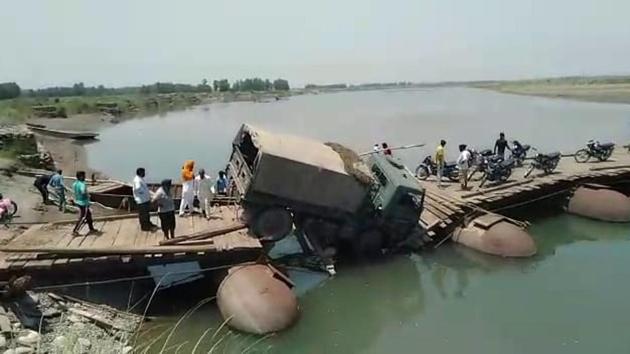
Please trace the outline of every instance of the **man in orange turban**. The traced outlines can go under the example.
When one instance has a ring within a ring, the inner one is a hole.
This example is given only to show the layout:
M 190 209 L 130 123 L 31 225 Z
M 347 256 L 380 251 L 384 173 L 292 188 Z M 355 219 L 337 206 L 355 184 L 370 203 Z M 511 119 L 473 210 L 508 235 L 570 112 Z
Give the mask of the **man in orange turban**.
M 194 192 L 194 166 L 195 162 L 192 160 L 187 160 L 184 165 L 181 173 L 182 183 L 182 197 L 180 205 L 179 216 L 184 216 L 187 206 L 191 214 L 193 210 Z

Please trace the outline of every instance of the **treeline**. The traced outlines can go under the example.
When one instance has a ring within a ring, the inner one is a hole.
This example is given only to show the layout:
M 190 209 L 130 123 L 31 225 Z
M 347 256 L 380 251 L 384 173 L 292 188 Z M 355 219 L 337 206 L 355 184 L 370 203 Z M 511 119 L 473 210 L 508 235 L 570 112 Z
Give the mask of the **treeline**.
M 76 83 L 71 86 L 64 86 L 50 87 L 39 89 L 29 89 L 23 90 L 14 82 L 0 83 L 0 99 L 9 99 L 19 97 L 55 97 L 88 96 L 122 95 L 133 94 L 150 94 L 185 93 L 220 92 L 288 90 L 290 89 L 289 82 L 283 79 L 277 79 L 272 82 L 268 79 L 254 78 L 249 78 L 242 80 L 238 80 L 231 83 L 226 79 L 214 80 L 211 86 L 207 79 L 203 79 L 200 84 L 196 85 L 166 82 L 159 82 L 149 85 L 135 86 L 115 88 L 109 88 L 102 85 L 94 86 L 85 86 L 83 82 Z
M 21 93 L 21 90 L 19 86 L 14 82 L 8 82 L 6 83 L 0 83 L 0 99 L 7 99 L 19 97 Z
M 323 85 L 309 84 L 305 85 L 305 89 L 345 89 L 349 86 L 348 85 L 344 83 L 339 83 L 341 84 L 329 84 Z

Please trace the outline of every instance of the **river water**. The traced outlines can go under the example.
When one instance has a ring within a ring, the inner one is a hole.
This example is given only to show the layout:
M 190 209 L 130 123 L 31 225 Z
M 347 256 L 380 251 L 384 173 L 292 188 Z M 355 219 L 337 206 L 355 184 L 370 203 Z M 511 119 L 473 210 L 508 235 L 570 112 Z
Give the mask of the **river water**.
M 259 339 L 223 330 L 211 338 L 222 321 L 214 304 L 204 305 L 176 327 L 165 346 L 172 352 L 182 343 L 181 352 L 190 352 L 201 336 L 200 347 L 205 353 L 216 343 L 218 352 L 323 353 L 630 353 L 630 281 L 630 229 L 628 225 L 603 223 L 563 214 L 556 209 L 528 216 L 533 224 L 530 231 L 535 238 L 539 249 L 538 256 L 524 260 L 507 260 L 485 255 L 454 245 L 445 245 L 433 252 L 397 257 L 372 265 L 345 266 L 334 278 L 299 272 L 292 273 L 300 299 L 302 317 L 295 327 L 272 337 Z M 451 141 L 449 154 L 455 158 L 455 144 L 463 141 L 479 146 L 490 146 L 499 131 L 546 150 L 559 149 L 570 153 L 589 138 L 622 142 L 630 141 L 630 106 L 579 102 L 507 95 L 474 89 L 450 88 L 430 90 L 358 92 L 296 97 L 281 102 L 219 104 L 125 122 L 103 131 L 99 142 L 88 146 L 88 156 L 92 166 L 120 179 L 129 179 L 138 164 L 145 166 L 153 180 L 177 176 L 184 159 L 194 159 L 212 172 L 224 166 L 230 149 L 230 142 L 241 122 L 247 122 L 276 131 L 295 133 L 344 143 L 360 151 L 369 149 L 374 142 L 386 141 L 392 145 L 427 142 L 427 149 L 405 152 L 401 157 L 411 165 L 430 152 L 441 137 Z M 146 334 L 144 344 L 178 321 L 180 312 L 149 325 L 153 334 Z M 164 340 L 158 340 L 150 352 L 159 352 Z

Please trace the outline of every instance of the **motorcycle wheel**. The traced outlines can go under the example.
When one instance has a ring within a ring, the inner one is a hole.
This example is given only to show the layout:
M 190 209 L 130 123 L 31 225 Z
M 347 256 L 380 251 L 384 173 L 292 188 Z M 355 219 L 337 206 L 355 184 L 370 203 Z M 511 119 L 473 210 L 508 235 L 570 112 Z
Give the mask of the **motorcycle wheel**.
M 603 152 L 598 157 L 599 160 L 602 161 L 602 162 L 607 160 L 612 154 L 612 149 L 610 149 Z
M 450 181 L 456 182 L 459 181 L 459 172 L 458 170 L 454 170 L 450 172 L 447 177 Z
M 574 156 L 575 161 L 579 163 L 584 163 L 588 161 L 591 155 L 589 151 L 586 149 L 581 149 L 577 151 L 576 152 Z
M 11 206 L 8 211 L 8 215 L 10 216 L 14 216 L 17 212 L 18 211 L 18 207 L 16 203 L 13 201 L 11 201 Z
M 418 179 L 425 180 L 429 177 L 429 171 L 427 167 L 423 165 L 420 165 L 416 168 L 415 173 L 415 174 Z
M 558 164 L 558 162 L 557 160 L 551 162 L 543 168 L 543 169 L 546 174 L 550 174 L 554 171 Z

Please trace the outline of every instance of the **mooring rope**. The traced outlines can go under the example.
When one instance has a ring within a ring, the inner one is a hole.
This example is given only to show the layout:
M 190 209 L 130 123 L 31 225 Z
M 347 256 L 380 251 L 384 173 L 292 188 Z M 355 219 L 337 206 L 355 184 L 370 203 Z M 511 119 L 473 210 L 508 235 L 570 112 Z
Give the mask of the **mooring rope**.
M 141 276 L 127 277 L 115 278 L 97 281 L 91 281 L 70 283 L 36 287 L 32 290 L 48 290 L 71 287 L 109 284 L 139 280 L 150 279 L 156 277 L 152 275 L 143 275 Z M 226 269 L 236 266 L 241 266 L 255 264 L 255 262 L 244 262 L 204 268 L 193 270 L 187 270 L 168 272 L 160 276 L 163 278 L 170 275 L 206 272 L 210 271 Z

